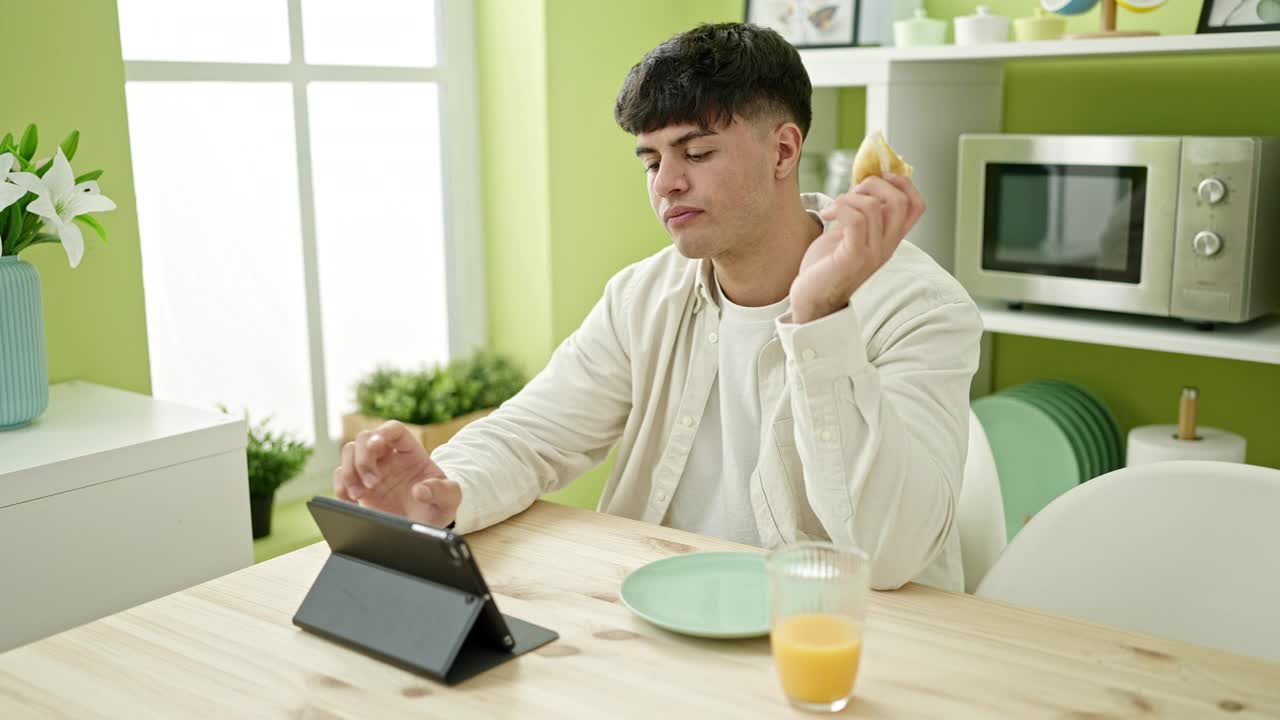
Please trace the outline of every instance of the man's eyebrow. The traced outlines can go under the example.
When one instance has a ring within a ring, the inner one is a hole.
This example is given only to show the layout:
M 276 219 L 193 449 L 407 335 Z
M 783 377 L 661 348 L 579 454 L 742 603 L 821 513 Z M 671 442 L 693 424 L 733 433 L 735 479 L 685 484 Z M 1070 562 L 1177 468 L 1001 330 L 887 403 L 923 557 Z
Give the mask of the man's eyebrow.
M 719 134 L 716 130 L 708 128 L 699 128 L 690 131 L 682 135 L 669 144 L 673 147 L 678 147 L 686 145 L 694 140 L 704 137 Z M 637 156 L 657 153 L 656 149 L 646 146 L 637 146 L 635 152 Z

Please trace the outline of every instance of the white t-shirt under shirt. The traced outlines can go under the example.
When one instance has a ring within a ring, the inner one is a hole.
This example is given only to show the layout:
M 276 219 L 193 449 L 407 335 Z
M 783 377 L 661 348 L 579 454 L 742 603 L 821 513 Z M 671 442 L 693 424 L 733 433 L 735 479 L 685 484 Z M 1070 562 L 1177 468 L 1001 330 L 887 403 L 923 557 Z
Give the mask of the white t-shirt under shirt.
M 684 471 L 668 510 L 665 522 L 668 526 L 756 546 L 761 545 L 749 493 L 750 478 L 758 462 L 762 415 L 757 375 L 759 354 L 775 335 L 775 320 L 790 310 L 789 298 L 767 307 L 747 307 L 735 305 L 720 291 L 720 323 L 717 332 L 719 366 L 709 394 L 707 407 L 697 430 Z

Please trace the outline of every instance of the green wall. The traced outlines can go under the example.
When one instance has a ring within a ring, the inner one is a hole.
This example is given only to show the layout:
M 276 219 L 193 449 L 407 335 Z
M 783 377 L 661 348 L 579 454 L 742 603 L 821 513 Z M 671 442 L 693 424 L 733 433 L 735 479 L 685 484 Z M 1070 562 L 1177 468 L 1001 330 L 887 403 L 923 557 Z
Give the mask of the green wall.
M 21 254 L 38 268 L 42 280 L 50 382 L 78 378 L 149 394 L 150 388 L 140 253 L 124 95 L 124 80 L 115 2 L 73 0 L 0 0 L 0 21 L 5 29 L 4 59 L 0 64 L 0 85 L 4 95 L 0 107 L 0 135 L 9 130 L 17 135 L 28 122 L 36 122 L 41 131 L 40 157 L 47 155 L 72 128 L 81 130 L 81 140 L 73 165 L 78 174 L 98 167 L 106 171 L 100 182 L 103 192 L 117 203 L 118 210 L 98 215 L 111 241 L 105 247 L 93 232 L 85 231 L 86 253 L 80 266 L 72 271 L 60 245 L 41 245 Z
M 490 341 L 495 349 L 516 356 L 530 373 L 542 368 L 554 347 L 575 329 L 601 295 L 607 279 L 624 266 L 663 248 L 670 241 L 648 207 L 643 171 L 633 155 L 634 139 L 616 126 L 611 115 L 615 97 L 628 70 L 652 47 L 699 22 L 741 19 L 742 0 L 657 0 L 650 2 L 603 3 L 590 0 L 478 0 L 477 9 L 482 153 L 483 157 Z M 593 508 L 608 473 L 608 465 L 592 472 L 551 499 Z
M 600 3 L 594 0 L 548 0 L 546 4 L 550 167 L 551 187 L 553 302 L 553 335 L 558 341 L 575 330 L 588 310 L 599 298 L 611 273 L 664 247 L 669 241 L 649 206 L 643 169 L 633 152 L 634 138 L 617 127 L 613 119 L 614 100 L 629 69 L 657 44 L 701 20 L 716 18 L 715 14 L 692 16 L 690 8 L 714 11 L 717 5 L 732 7 L 728 17 L 740 15 L 740 2 L 690 2 Z M 583 19 L 600 10 L 606 10 L 590 22 L 590 28 L 617 28 L 617 32 L 588 31 Z
M 551 292 L 547 88 L 545 23 L 541 3 L 507 0 L 481 0 L 475 4 L 482 167 L 486 265 L 487 322 L 491 345 L 515 358 L 531 374 L 544 365 L 554 346 L 551 330 Z

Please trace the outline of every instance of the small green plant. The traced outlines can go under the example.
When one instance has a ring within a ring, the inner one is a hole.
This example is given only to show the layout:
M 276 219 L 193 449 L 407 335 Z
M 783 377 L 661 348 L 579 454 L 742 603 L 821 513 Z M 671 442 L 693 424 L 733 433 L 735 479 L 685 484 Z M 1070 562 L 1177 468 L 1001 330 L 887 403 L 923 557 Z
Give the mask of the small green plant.
M 246 452 L 247 458 L 249 491 L 251 496 L 271 496 L 282 485 L 300 473 L 313 452 L 313 448 L 287 433 L 274 431 L 269 426 L 269 420 L 265 419 L 255 425 L 250 424 Z
M 413 371 L 379 368 L 358 384 L 356 390 L 357 409 L 360 414 L 421 425 L 443 422 L 475 411 L 496 407 L 517 393 L 526 382 L 524 377 L 508 358 L 481 350 L 468 358 L 457 360 L 443 367 Z
M 35 159 L 39 137 L 37 126 L 30 123 L 16 141 L 12 133 L 6 133 L 0 140 L 0 255 L 13 256 L 31 246 L 47 243 L 61 243 L 72 268 L 79 264 L 84 252 L 83 236 L 78 223 L 90 228 L 105 242 L 107 238 L 105 229 L 90 213 L 116 209 L 115 203 L 101 193 L 97 181 L 103 171 L 95 170 L 76 177 L 70 164 L 79 144 L 79 130 L 72 130 L 49 158 Z

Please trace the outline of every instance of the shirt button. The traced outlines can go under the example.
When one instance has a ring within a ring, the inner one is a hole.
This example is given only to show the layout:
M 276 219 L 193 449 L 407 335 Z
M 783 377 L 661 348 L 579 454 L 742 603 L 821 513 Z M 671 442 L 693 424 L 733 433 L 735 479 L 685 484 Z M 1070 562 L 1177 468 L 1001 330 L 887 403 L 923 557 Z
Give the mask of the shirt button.
M 718 333 L 713 332 L 708 335 L 708 341 L 713 344 L 718 343 Z
M 805 348 L 801 353 L 802 359 L 806 361 L 811 361 L 817 356 L 814 350 L 810 348 Z
M 826 441 L 830 441 L 832 437 L 832 434 L 830 430 L 825 430 L 825 429 L 821 431 L 820 436 L 821 440 Z
M 681 423 L 686 427 L 692 427 L 694 422 L 693 417 L 685 415 L 681 420 Z
M 656 496 L 656 497 L 659 502 L 663 502 L 667 499 L 667 494 L 663 491 L 659 491 Z

